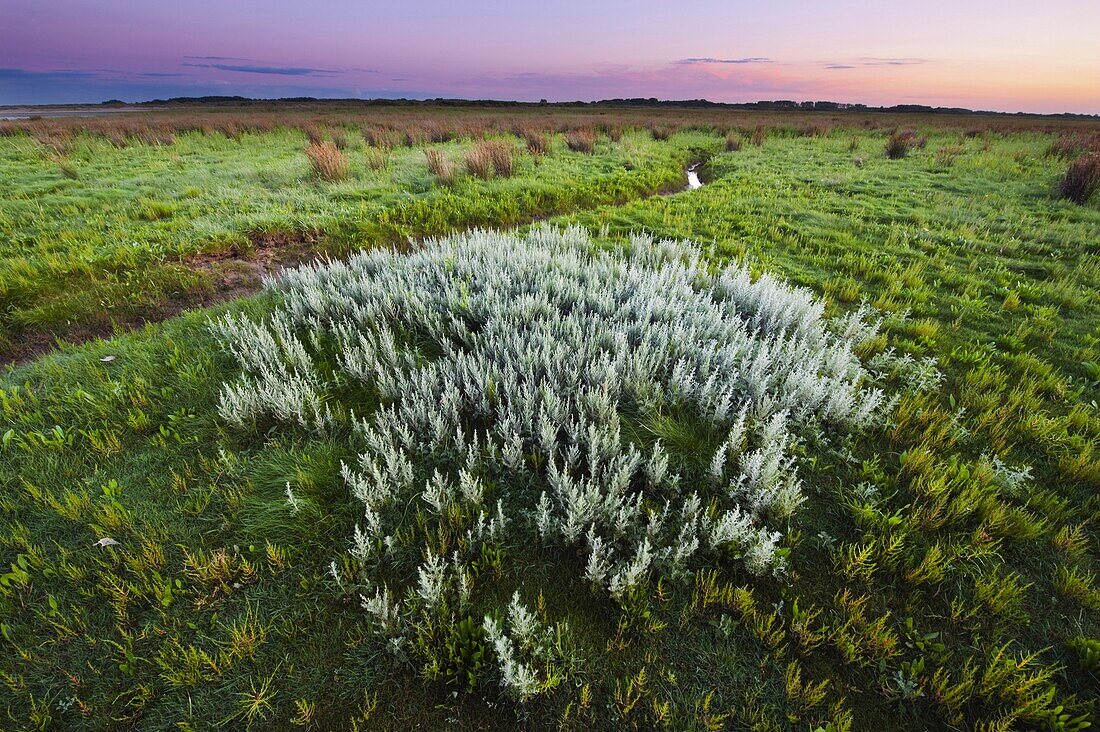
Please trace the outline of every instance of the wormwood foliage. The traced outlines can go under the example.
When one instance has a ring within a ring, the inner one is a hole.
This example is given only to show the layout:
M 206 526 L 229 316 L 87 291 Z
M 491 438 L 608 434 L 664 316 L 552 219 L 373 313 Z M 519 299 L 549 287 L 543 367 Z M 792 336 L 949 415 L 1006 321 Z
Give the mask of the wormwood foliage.
M 299 268 L 275 284 L 283 303 L 260 323 L 228 315 L 213 326 L 244 372 L 222 390 L 219 414 L 241 429 L 269 419 L 322 433 L 350 422 L 362 452 L 342 472 L 354 496 L 364 504 L 352 547 L 365 606 L 399 646 L 415 623 L 431 623 L 440 612 L 468 612 L 476 591 L 473 566 L 485 549 L 509 540 L 578 550 L 584 559 L 583 578 L 621 602 L 652 577 L 675 577 L 722 556 L 736 557 L 754 574 L 783 572 L 779 529 L 804 500 L 792 450 L 802 433 L 864 428 L 883 416 L 887 401 L 853 351 L 878 333 L 861 310 L 831 322 L 823 318 L 824 305 L 807 293 L 735 266 L 712 272 L 692 245 L 637 237 L 625 253 L 595 252 L 585 231 L 543 228 L 524 236 L 483 232 L 431 242 L 410 256 L 375 250 L 338 263 Z M 502 681 L 522 699 L 550 687 L 553 671 L 541 678 L 515 657 L 503 625 L 488 615 L 483 625 L 496 650 Z M 630 425 L 653 423 L 668 415 L 687 415 L 714 438 L 675 458 L 661 439 L 631 438 Z M 534 649 L 531 629 L 518 593 L 508 614 L 519 648 Z M 381 406 L 364 418 L 359 402 L 341 396 L 365 391 L 375 394 Z M 385 578 L 420 563 L 398 590 L 392 590 Z M 676 469 L 685 457 L 706 466 L 687 477 Z

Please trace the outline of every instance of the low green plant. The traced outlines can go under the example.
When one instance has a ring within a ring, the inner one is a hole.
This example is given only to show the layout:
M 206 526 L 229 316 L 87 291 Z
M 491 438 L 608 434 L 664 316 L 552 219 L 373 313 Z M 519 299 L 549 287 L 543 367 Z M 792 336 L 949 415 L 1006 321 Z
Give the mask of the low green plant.
M 1100 668 L 1100 639 L 1078 636 L 1069 641 L 1068 646 L 1076 655 L 1078 664 L 1084 669 L 1096 673 Z
M 444 678 L 449 684 L 473 692 L 479 683 L 484 683 L 490 664 L 491 647 L 481 623 L 470 617 L 466 617 L 451 625 L 444 643 L 445 652 L 442 671 Z

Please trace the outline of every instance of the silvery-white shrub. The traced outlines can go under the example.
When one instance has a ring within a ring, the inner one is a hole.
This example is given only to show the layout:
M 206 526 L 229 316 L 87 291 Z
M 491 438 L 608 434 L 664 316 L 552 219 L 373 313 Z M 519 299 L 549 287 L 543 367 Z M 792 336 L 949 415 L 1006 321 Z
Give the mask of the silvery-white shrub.
M 780 529 L 804 500 L 793 451 L 801 433 L 860 430 L 881 420 L 891 405 L 856 355 L 857 346 L 877 336 L 878 324 L 864 308 L 830 322 L 814 295 L 737 265 L 715 270 L 691 244 L 636 237 L 625 250 L 599 250 L 582 229 L 540 228 L 523 235 L 479 231 L 426 243 L 406 255 L 374 249 L 339 262 L 302 266 L 272 283 L 278 303 L 273 314 L 258 322 L 227 315 L 212 326 L 242 369 L 240 377 L 223 388 L 218 412 L 230 424 L 244 427 L 267 420 L 324 432 L 350 425 L 359 455 L 341 471 L 363 511 L 352 546 L 368 583 L 378 567 L 414 553 L 421 565 L 406 589 L 411 607 L 440 608 L 451 591 L 466 603 L 473 589 L 459 552 L 446 559 L 397 539 L 413 500 L 433 517 L 465 516 L 465 551 L 510 540 L 534 547 L 574 548 L 585 556 L 584 578 L 620 598 L 656 573 L 676 576 L 725 552 L 756 575 L 782 570 Z M 706 459 L 706 482 L 685 493 L 663 440 L 646 445 L 623 432 L 624 418 L 644 421 L 659 414 L 683 414 L 722 438 Z M 533 622 L 515 600 L 508 616 L 512 634 L 489 616 L 483 625 L 496 650 L 504 684 L 524 699 L 541 688 L 535 672 L 516 655 Z M 363 604 L 393 634 L 401 610 L 384 588 Z M 382 405 L 363 415 L 335 397 L 349 389 L 370 389 Z M 932 363 L 897 367 L 923 386 L 935 380 Z M 889 354 L 875 363 L 883 372 L 892 368 Z

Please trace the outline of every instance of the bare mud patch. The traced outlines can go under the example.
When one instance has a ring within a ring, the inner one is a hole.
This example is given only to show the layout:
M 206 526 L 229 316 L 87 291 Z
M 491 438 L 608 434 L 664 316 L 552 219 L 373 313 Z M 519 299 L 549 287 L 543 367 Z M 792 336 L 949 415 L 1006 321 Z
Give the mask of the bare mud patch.
M 215 252 L 205 252 L 186 257 L 179 263 L 165 262 L 158 266 L 183 267 L 200 277 L 196 287 L 167 293 L 155 302 L 125 309 L 105 310 L 86 320 L 39 330 L 27 330 L 11 335 L 7 344 L 0 340 L 0 367 L 28 362 L 46 354 L 64 345 L 77 345 L 95 340 L 108 338 L 175 317 L 190 309 L 201 308 L 253 294 L 261 289 L 265 277 L 275 275 L 288 268 L 317 259 L 322 253 L 317 249 L 323 235 L 318 231 L 298 232 L 251 232 L 247 235 L 248 245 Z

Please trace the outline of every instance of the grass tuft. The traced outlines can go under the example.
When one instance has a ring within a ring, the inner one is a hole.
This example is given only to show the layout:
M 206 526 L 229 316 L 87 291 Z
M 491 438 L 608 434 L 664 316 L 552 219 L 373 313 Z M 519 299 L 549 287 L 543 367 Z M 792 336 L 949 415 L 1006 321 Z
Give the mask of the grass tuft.
M 1080 157 L 1069 166 L 1058 185 L 1058 192 L 1061 197 L 1072 202 L 1083 205 L 1091 198 L 1100 187 L 1100 152 L 1093 152 Z
M 906 157 L 914 146 L 918 145 L 915 131 L 911 130 L 899 130 L 894 132 L 888 137 L 885 149 L 886 156 L 890 159 L 901 159 Z
M 581 152 L 587 154 L 594 154 L 598 136 L 592 128 L 581 128 L 579 129 L 571 130 L 565 133 L 565 140 L 569 149 L 575 152 Z
M 466 152 L 464 156 L 464 160 L 466 168 L 470 175 L 479 178 L 483 180 L 487 180 L 492 177 L 493 167 L 491 155 L 487 147 L 487 143 L 483 142 L 477 145 Z
M 348 177 L 349 167 L 347 156 L 334 144 L 325 142 L 316 142 L 310 144 L 306 149 L 306 154 L 309 160 L 313 173 L 324 180 L 332 182 L 343 180 Z
M 486 143 L 488 147 L 489 153 L 494 170 L 497 176 L 504 178 L 511 178 L 514 172 L 513 147 L 507 142 L 498 140 Z
M 364 158 L 367 165 L 371 170 L 377 171 L 385 168 L 388 162 L 386 151 L 384 149 L 376 147 L 368 147 L 364 152 Z
M 549 153 L 549 141 L 547 135 L 535 129 L 529 128 L 524 128 L 521 133 L 526 145 L 528 152 L 533 156 L 538 157 Z
M 936 152 L 935 159 L 937 166 L 944 168 L 951 167 L 955 164 L 956 160 L 963 154 L 963 147 L 956 145 L 949 145 L 939 148 Z
M 435 177 L 440 185 L 447 186 L 453 186 L 458 181 L 458 172 L 456 168 L 443 151 L 437 148 L 429 148 L 424 150 L 424 154 L 427 162 L 429 172 Z

